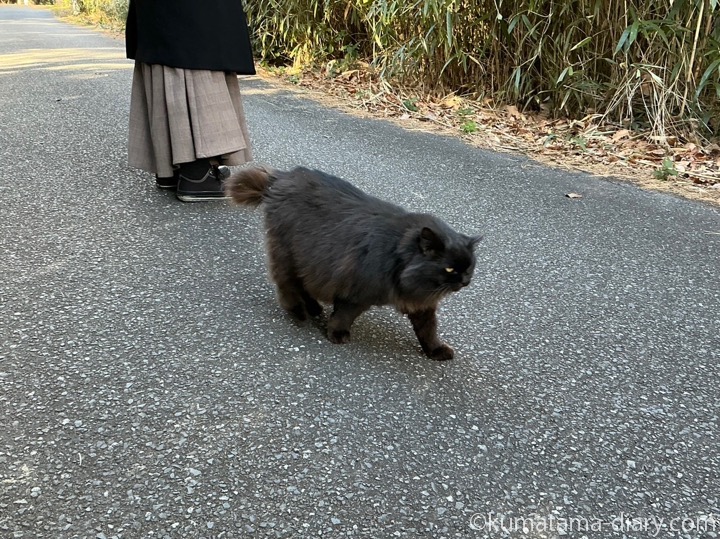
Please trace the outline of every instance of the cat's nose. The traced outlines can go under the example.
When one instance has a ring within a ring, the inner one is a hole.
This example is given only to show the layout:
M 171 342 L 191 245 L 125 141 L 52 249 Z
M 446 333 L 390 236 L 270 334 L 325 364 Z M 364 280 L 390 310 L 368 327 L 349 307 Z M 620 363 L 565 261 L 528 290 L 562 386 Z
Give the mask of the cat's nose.
M 458 290 L 459 289 L 465 287 L 469 285 L 470 281 L 469 279 L 463 279 L 459 284 Z

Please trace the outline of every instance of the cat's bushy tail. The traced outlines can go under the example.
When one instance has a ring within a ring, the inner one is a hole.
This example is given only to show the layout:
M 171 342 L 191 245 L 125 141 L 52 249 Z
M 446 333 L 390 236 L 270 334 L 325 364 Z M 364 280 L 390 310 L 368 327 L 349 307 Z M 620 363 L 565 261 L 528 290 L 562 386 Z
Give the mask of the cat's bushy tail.
M 225 182 L 225 192 L 235 203 L 244 205 L 257 206 L 262 202 L 263 195 L 271 182 L 270 170 L 263 168 L 249 168 L 240 171 L 230 176 Z

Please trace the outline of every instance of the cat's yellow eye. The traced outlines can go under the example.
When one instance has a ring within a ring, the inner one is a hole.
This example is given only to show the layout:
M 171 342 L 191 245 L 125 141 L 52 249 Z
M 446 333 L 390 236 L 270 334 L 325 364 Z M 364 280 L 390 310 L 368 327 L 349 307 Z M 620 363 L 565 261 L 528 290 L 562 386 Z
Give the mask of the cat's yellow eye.
M 454 268 L 445 268 L 445 271 L 449 273 L 453 273 L 455 271 Z

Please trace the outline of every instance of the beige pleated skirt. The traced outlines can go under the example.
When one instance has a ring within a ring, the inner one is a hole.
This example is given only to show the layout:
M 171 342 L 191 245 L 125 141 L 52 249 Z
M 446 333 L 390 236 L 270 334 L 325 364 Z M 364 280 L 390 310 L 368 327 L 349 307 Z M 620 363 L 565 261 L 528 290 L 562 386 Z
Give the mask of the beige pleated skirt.
M 240 165 L 252 159 L 249 134 L 247 128 L 237 76 L 218 71 L 189 70 L 136 62 L 133 77 L 129 123 L 128 158 L 129 165 L 155 174 L 161 177 L 171 177 L 177 165 L 208 157 L 217 164 Z

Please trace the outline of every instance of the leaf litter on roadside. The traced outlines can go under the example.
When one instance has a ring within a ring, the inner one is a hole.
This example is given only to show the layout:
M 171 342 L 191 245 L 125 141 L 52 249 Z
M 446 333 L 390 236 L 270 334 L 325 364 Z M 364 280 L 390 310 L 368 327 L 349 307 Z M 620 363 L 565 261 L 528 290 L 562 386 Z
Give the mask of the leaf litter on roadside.
M 469 99 L 453 94 L 442 96 L 419 95 L 416 89 L 391 86 L 377 77 L 367 65 L 330 76 L 327 72 L 312 70 L 292 75 L 297 85 L 338 99 L 346 105 L 375 116 L 404 121 L 416 120 L 426 126 L 434 125 L 441 130 L 449 131 L 473 144 L 497 150 L 523 153 L 552 165 L 604 175 L 638 179 L 645 184 L 658 182 L 656 172 L 681 187 L 690 186 L 691 191 L 707 193 L 710 200 L 720 204 L 720 144 L 706 143 L 690 135 L 686 141 L 674 136 L 661 137 L 604 122 L 601 114 L 591 114 L 579 120 L 550 117 L 546 112 L 526 112 L 513 105 L 498 106 L 490 100 Z

